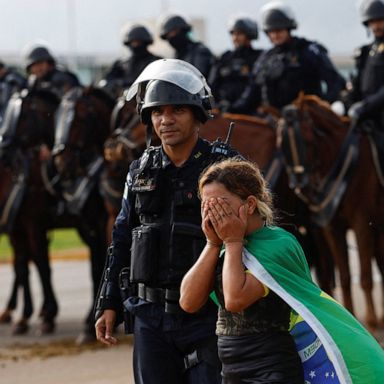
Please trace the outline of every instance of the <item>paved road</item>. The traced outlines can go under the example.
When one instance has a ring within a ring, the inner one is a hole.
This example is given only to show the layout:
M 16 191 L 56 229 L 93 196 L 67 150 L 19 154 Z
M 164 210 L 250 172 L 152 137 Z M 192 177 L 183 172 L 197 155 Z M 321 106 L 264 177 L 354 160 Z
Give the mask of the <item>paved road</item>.
M 12 337 L 10 325 L 0 325 L 0 384 L 59 384 L 107 384 L 133 383 L 131 364 L 132 356 L 131 338 L 119 333 L 121 342 L 118 347 L 110 348 L 104 347 L 97 343 L 86 347 L 80 348 L 75 345 L 74 341 L 82 328 L 82 322 L 91 302 L 90 276 L 89 263 L 85 260 L 56 261 L 52 263 L 54 285 L 60 306 L 57 329 L 54 335 L 46 337 L 36 335 L 38 320 L 36 314 L 31 321 L 31 329 L 26 336 Z M 13 274 L 11 266 L 6 264 L 0 265 L 0 308 L 4 307 Z M 352 243 L 352 265 L 354 272 L 354 295 L 356 303 L 357 315 L 361 320 L 364 310 L 364 301 L 360 289 L 356 283 L 358 279 L 356 254 Z M 32 266 L 31 277 L 33 294 L 36 299 L 35 307 L 40 308 L 40 288 L 34 267 Z M 378 273 L 375 271 L 375 298 L 378 309 L 381 296 Z M 340 299 L 338 289 L 335 297 Z
M 78 261 L 55 261 L 52 266 L 55 291 L 59 300 L 60 312 L 57 321 L 57 328 L 54 335 L 42 337 L 36 334 L 38 327 L 38 319 L 37 314 L 32 317 L 30 330 L 26 336 L 11 336 L 11 325 L 0 325 L 0 384 L 60 384 L 128 384 L 133 384 L 131 364 L 132 358 L 132 340 L 120 332 L 118 336 L 121 341 L 119 346 L 112 348 L 105 347 L 98 343 L 83 347 L 76 346 L 75 340 L 82 329 L 84 317 L 91 304 L 91 295 L 89 263 L 83 259 Z M 8 294 L 13 273 L 11 265 L 5 264 L 0 265 L 0 308 L 4 307 L 6 298 Z M 41 304 L 40 295 L 40 288 L 35 268 L 31 265 L 31 284 L 37 313 Z

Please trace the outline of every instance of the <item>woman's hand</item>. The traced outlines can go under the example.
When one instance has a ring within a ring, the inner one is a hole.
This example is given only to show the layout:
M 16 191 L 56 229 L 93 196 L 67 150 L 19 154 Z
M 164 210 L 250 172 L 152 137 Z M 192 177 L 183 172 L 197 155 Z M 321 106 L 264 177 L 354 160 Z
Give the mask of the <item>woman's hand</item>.
M 204 201 L 206 202 L 202 202 L 201 212 L 202 218 L 202 229 L 206 237 L 208 243 L 210 243 L 213 245 L 220 246 L 222 245 L 222 241 L 218 235 L 217 234 L 213 226 L 209 216 L 209 205 L 208 201 Z
M 223 242 L 237 240 L 241 241 L 245 235 L 248 220 L 245 205 L 240 205 L 238 212 L 234 212 L 231 206 L 222 198 L 208 200 L 208 217 L 216 234 Z

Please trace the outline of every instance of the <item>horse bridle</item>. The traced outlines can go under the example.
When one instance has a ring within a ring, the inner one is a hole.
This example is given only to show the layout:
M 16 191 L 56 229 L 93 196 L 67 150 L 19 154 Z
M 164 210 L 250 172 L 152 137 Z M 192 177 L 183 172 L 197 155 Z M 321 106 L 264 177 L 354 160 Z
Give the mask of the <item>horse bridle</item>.
M 312 218 L 318 225 L 322 226 L 327 224 L 336 210 L 347 187 L 347 185 L 352 173 L 351 171 L 356 163 L 359 151 L 358 146 L 361 135 L 354 129 L 350 130 L 341 147 L 337 158 L 330 170 L 318 186 L 313 186 L 309 181 L 308 169 L 305 163 L 305 144 L 300 129 L 300 122 L 298 114 L 298 108 L 293 105 L 289 105 L 283 111 L 284 123 L 282 143 L 283 151 L 286 161 L 286 169 L 289 177 L 290 187 L 295 193 L 308 207 L 312 214 Z

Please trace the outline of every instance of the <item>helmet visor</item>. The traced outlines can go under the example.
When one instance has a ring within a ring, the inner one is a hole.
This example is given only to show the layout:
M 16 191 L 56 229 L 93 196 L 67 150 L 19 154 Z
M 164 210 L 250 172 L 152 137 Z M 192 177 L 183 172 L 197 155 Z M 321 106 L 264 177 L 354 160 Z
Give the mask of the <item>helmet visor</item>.
M 196 67 L 182 60 L 174 59 L 160 59 L 149 64 L 138 77 L 129 89 L 127 93 L 126 99 L 130 100 L 137 94 L 139 85 L 140 83 L 147 82 L 151 80 L 160 80 L 172 83 L 192 94 L 196 94 L 203 90 L 205 90 L 211 96 L 211 91 L 204 77 Z

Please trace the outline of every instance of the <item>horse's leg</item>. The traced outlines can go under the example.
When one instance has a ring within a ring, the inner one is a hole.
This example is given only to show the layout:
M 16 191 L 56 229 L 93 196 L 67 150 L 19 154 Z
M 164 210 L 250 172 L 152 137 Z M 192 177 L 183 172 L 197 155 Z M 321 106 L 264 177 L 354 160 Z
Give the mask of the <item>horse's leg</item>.
M 16 308 L 17 294 L 17 288 L 22 286 L 23 290 L 24 307 L 23 308 L 22 317 L 15 322 L 12 333 L 17 335 L 26 333 L 29 327 L 28 322 L 33 312 L 33 304 L 29 281 L 29 262 L 27 240 L 24 231 L 15 231 L 10 236 L 10 241 L 14 251 L 14 256 L 15 280 L 16 284 L 14 308 Z
M 12 320 L 12 312 L 16 309 L 17 303 L 18 285 L 18 281 L 16 275 L 16 266 L 14 263 L 14 276 L 11 293 L 7 303 L 7 305 L 3 312 L 1 312 L 0 317 L 0 324 L 6 324 L 11 322 Z
M 332 257 L 332 252 L 328 243 L 324 237 L 323 231 L 319 228 L 312 225 L 309 229 L 309 234 L 311 235 L 312 243 L 312 247 L 311 247 L 315 254 L 313 260 L 317 277 L 320 288 L 329 294 L 333 296 L 333 291 L 335 287 L 335 268 L 334 261 Z
M 343 304 L 352 314 L 354 311 L 351 288 L 351 277 L 349 261 L 348 248 L 346 237 L 346 229 L 341 223 L 336 223 L 335 225 L 329 226 L 323 229 L 324 238 L 326 239 L 339 272 L 340 282 L 342 293 L 342 298 Z
M 384 328 L 384 234 L 382 228 L 378 230 L 377 230 L 375 234 L 375 257 L 376 261 L 381 277 L 381 309 L 382 313 L 380 322 L 380 326 Z
M 365 321 L 368 328 L 372 331 L 376 329 L 378 324 L 372 293 L 373 288 L 372 267 L 372 262 L 374 254 L 375 244 L 375 240 L 374 231 L 366 224 L 355 228 L 355 234 L 358 247 L 360 268 L 360 284 L 364 293 L 366 304 L 366 312 Z
M 99 212 L 99 218 L 96 220 L 93 214 L 92 216 L 95 220 L 94 222 L 88 220 L 87 223 L 83 223 L 78 229 L 79 234 L 83 240 L 90 248 L 92 284 L 92 304 L 85 321 L 85 328 L 83 333 L 78 338 L 77 342 L 81 344 L 94 340 L 95 336 L 94 323 L 94 308 L 98 290 L 104 269 L 106 254 L 106 221 L 104 218 L 105 212 Z
M 47 234 L 44 226 L 39 226 L 39 223 L 36 223 L 33 231 L 31 231 L 29 235 L 33 250 L 32 254 L 32 258 L 37 268 L 42 286 L 44 301 L 40 313 L 40 317 L 42 318 L 42 322 L 40 330 L 42 334 L 52 333 L 55 327 L 54 320 L 58 312 L 58 306 L 51 282 L 51 271 L 49 259 Z

